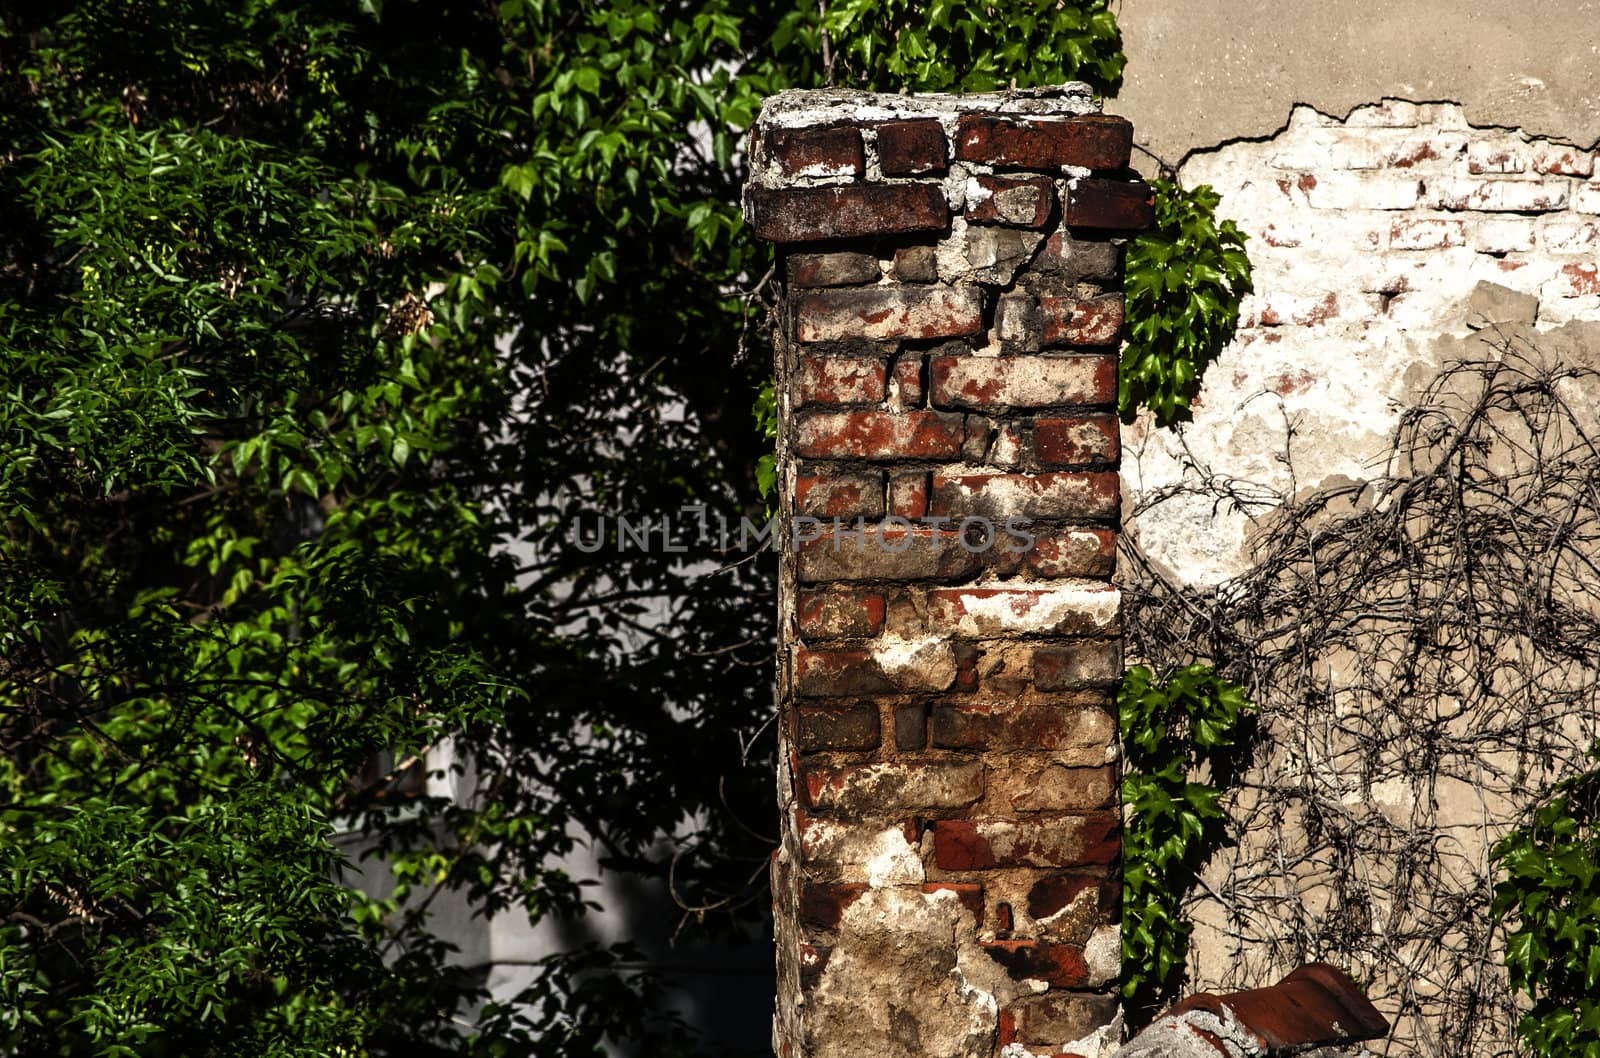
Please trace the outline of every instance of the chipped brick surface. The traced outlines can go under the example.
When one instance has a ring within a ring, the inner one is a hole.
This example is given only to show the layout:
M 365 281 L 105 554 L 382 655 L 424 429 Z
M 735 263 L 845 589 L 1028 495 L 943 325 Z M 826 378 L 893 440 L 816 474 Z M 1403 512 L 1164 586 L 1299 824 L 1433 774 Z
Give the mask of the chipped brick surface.
M 771 865 L 780 981 L 774 1039 L 782 1058 L 850 1058 L 885 1052 L 989 1058 L 1032 1033 L 1099 1028 L 1113 1018 L 1120 891 L 1107 881 L 1121 849 L 1113 667 L 1121 664 L 1121 598 L 1114 584 L 1121 447 L 1115 412 L 1123 246 L 1149 220 L 1150 188 L 1125 171 L 1132 135 L 1126 121 L 1097 115 L 1086 92 L 1069 88 L 991 96 L 911 97 L 788 92 L 769 103 L 753 134 L 746 216 L 757 235 L 780 244 L 777 321 L 779 630 L 779 793 L 784 841 Z

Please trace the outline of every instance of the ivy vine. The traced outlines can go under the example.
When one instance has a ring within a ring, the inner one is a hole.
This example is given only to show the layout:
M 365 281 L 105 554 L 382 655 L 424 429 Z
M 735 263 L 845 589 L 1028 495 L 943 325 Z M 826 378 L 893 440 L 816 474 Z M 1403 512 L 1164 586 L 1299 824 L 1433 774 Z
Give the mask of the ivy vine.
M 1493 849 L 1493 856 L 1505 875 L 1495 886 L 1492 913 L 1497 925 L 1515 924 L 1507 933 L 1504 957 L 1512 987 L 1528 996 L 1533 1006 L 1518 1020 L 1517 1035 L 1536 1058 L 1600 1058 L 1600 766 L 1561 782 L 1551 799 L 1537 809 L 1530 822 L 1508 833 Z M 1590 758 L 1600 761 L 1599 741 L 1589 751 Z
M 1155 227 L 1134 239 L 1127 251 L 1125 273 L 1127 336 L 1120 363 L 1118 402 L 1123 417 L 1130 417 L 1141 404 L 1149 408 L 1158 425 L 1169 426 L 1185 417 L 1205 371 L 1234 336 L 1242 298 L 1252 291 L 1251 266 L 1243 247 L 1246 240 L 1233 221 L 1216 219 L 1220 196 L 1206 184 L 1187 191 L 1170 178 L 1155 180 Z
M 1125 768 L 1122 789 L 1125 817 L 1123 865 L 1122 989 L 1130 1024 L 1145 1024 L 1160 1006 L 1174 997 L 1183 980 L 1191 926 L 1181 915 L 1181 904 L 1207 860 L 1229 840 L 1220 800 L 1247 751 L 1254 707 L 1240 687 L 1219 676 L 1211 667 L 1197 664 L 1178 669 L 1161 682 L 1143 665 L 1128 670 L 1118 690 L 1118 709 Z M 1204 766 L 1217 786 L 1190 780 Z

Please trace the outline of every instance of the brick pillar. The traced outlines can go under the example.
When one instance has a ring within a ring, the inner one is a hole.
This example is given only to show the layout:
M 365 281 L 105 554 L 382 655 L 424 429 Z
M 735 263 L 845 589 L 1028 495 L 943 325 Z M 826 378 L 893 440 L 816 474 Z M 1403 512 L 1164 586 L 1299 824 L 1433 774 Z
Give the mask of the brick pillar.
M 1151 221 L 1150 190 L 1127 171 L 1131 126 L 1105 115 L 1078 85 L 1034 93 L 915 97 L 796 91 L 769 99 L 754 132 L 745 212 L 757 235 L 780 245 L 781 318 L 776 344 L 783 561 L 780 594 L 781 797 L 783 838 L 773 869 L 780 992 L 773 1041 L 780 1058 L 987 1058 L 1013 1043 L 1038 1053 L 1096 1053 L 1094 1034 L 1117 1014 L 1120 820 L 1113 687 L 1122 670 L 1118 591 L 1111 583 L 1119 509 L 1116 355 L 1122 319 L 1120 268 L 1123 237 Z

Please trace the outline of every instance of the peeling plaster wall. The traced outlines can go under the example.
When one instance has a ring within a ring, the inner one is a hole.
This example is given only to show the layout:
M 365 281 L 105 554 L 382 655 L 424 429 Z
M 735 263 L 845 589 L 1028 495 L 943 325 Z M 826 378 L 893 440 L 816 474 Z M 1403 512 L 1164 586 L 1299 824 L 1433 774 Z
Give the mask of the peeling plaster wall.
M 1441 337 L 1467 335 L 1469 295 L 1483 281 L 1531 296 L 1503 310 L 1542 327 L 1600 318 L 1600 196 L 1592 153 L 1509 129 L 1474 126 L 1458 104 L 1389 100 L 1357 108 L 1343 121 L 1301 105 L 1293 108 L 1282 131 L 1265 140 L 1237 142 L 1192 156 L 1180 172 L 1184 185 L 1210 184 L 1223 196 L 1220 211 L 1247 233 L 1257 292 L 1244 302 L 1237 339 L 1208 372 L 1191 423 L 1175 431 L 1151 430 L 1143 419 L 1125 431 L 1124 480 L 1136 506 L 1129 530 L 1150 556 L 1185 584 L 1216 584 L 1245 570 L 1255 519 L 1279 496 L 1343 479 L 1364 480 L 1377 471 L 1401 409 L 1431 380 L 1442 359 Z M 1262 498 L 1259 509 L 1214 508 L 1209 498 L 1180 496 L 1140 510 L 1174 484 L 1209 474 L 1235 479 L 1241 492 Z

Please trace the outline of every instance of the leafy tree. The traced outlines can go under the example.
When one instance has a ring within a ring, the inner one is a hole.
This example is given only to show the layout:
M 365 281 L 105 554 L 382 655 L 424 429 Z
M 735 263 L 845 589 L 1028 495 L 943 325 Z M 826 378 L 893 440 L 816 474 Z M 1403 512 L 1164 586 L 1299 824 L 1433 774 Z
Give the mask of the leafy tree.
M 771 259 L 740 232 L 740 139 L 768 93 L 827 80 L 886 88 L 1023 86 L 1080 77 L 1113 92 L 1121 72 L 1120 41 L 1104 3 L 1027 3 L 1004 14 L 976 2 L 814 4 L 359 0 L 65 0 L 0 10 L 0 926 L 0 1054 L 146 1055 L 592 1054 L 603 1039 L 643 1039 L 671 1054 L 691 1045 L 660 1009 L 656 983 L 622 971 L 617 950 L 579 949 L 543 964 L 519 1005 L 475 1011 L 482 983 L 454 969 L 428 915 L 435 893 L 458 889 L 481 911 L 577 917 L 590 905 L 579 882 L 551 866 L 585 832 L 618 867 L 665 877 L 708 926 L 759 913 L 770 813 L 768 570 L 688 531 L 686 551 L 664 552 L 658 527 L 694 506 L 711 523 L 760 516 L 754 469 L 765 445 L 746 409 L 766 364 L 755 287 Z M 362 834 L 376 858 L 342 864 L 334 832 Z M 458 763 L 424 783 L 418 769 L 446 742 Z M 656 547 L 631 546 L 618 521 L 656 525 Z M 609 516 L 597 539 L 576 533 L 590 511 Z M 381 899 L 339 882 L 363 870 Z M 902 17 L 930 31 L 891 33 Z

